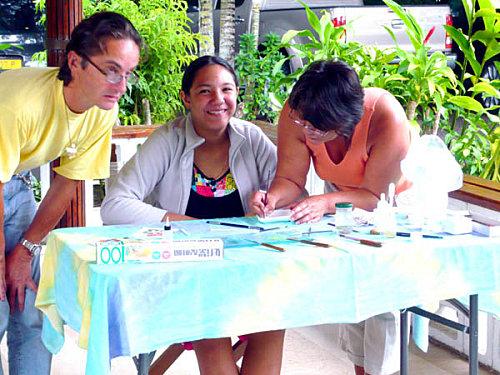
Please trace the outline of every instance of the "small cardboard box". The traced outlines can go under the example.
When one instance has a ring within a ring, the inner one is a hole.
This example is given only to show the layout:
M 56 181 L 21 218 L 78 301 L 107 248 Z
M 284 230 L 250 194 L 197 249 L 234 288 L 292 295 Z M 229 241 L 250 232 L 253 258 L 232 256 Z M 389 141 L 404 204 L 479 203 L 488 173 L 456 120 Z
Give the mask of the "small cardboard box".
M 202 261 L 223 259 L 223 240 L 217 239 L 167 240 L 169 239 L 115 239 L 96 242 L 96 255 L 98 264 L 150 263 L 159 262 L 192 261 Z

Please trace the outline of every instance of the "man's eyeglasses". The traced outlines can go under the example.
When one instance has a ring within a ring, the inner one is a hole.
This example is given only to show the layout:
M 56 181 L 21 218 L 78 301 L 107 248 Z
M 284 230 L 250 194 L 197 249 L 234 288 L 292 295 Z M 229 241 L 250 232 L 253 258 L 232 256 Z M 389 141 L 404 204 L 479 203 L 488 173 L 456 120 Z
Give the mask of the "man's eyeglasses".
M 133 73 L 128 73 L 124 75 L 112 68 L 104 68 L 106 69 L 101 68 L 96 64 L 87 56 L 84 54 L 80 53 L 80 55 L 102 74 L 105 76 L 106 81 L 112 84 L 116 84 L 120 83 L 124 78 L 128 83 L 133 84 L 137 83 L 138 77 Z
M 295 125 L 299 126 L 304 129 L 307 133 L 321 137 L 325 137 L 329 132 L 330 131 L 324 131 L 317 129 L 313 126 L 308 124 L 306 121 L 297 119 L 292 116 L 292 110 L 290 110 L 289 115 L 289 117 Z

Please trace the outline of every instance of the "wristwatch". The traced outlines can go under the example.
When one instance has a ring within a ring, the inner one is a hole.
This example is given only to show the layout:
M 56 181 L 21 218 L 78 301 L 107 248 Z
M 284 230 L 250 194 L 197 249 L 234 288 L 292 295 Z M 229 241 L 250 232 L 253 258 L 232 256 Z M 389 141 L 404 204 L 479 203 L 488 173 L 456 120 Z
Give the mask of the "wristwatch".
M 40 244 L 34 243 L 24 238 L 23 237 L 20 241 L 20 244 L 26 248 L 29 252 L 31 256 L 32 257 L 33 257 L 39 254 L 41 250 L 42 246 Z

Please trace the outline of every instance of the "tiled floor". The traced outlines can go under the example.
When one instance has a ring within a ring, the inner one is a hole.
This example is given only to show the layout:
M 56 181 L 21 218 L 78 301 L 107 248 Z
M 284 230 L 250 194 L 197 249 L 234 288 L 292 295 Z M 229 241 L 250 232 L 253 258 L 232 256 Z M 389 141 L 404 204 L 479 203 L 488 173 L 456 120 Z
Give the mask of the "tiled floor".
M 354 375 L 351 364 L 340 349 L 324 339 L 324 335 L 318 335 L 318 330 L 309 328 L 287 330 L 282 371 L 282 375 Z M 429 353 L 423 353 L 413 347 L 411 348 L 410 369 L 410 375 L 468 375 L 468 365 L 466 361 L 443 349 L 431 345 Z M 66 342 L 61 352 L 53 358 L 52 375 L 84 375 L 86 352 L 76 346 L 76 333 L 68 330 L 66 336 Z M 194 375 L 198 373 L 194 352 L 184 352 L 171 368 L 167 371 L 166 375 Z M 112 375 L 127 375 L 136 373 L 132 360 L 128 358 L 117 358 L 112 361 Z M 1 351 L 5 374 L 9 374 L 5 369 L 5 358 L 6 350 L 4 341 L 1 346 Z M 484 370 L 480 370 L 480 375 L 485 375 L 490 373 Z

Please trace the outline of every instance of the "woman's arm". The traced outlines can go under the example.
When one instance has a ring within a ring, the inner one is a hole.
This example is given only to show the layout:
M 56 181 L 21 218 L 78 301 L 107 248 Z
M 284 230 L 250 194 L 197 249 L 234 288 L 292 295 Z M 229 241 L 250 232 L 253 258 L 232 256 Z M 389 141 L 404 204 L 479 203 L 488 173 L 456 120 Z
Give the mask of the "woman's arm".
M 264 204 L 265 195 L 261 193 L 255 193 L 251 200 L 251 206 L 253 211 L 260 215 L 270 212 L 277 208 L 286 206 L 293 202 L 303 194 L 310 163 L 309 151 L 305 143 L 305 138 L 301 129 L 293 124 L 288 115 L 290 108 L 286 102 L 280 116 L 278 124 L 278 161 L 276 173 L 267 196 L 267 205 Z
M 370 209 L 374 209 L 381 193 L 387 193 L 388 187 L 391 182 L 397 186 L 402 177 L 401 167 L 400 164 L 406 155 L 410 146 L 410 128 L 404 110 L 396 99 L 391 95 L 383 95 L 376 104 L 375 110 L 372 116 L 367 144 L 368 160 L 366 166 L 364 178 L 360 188 L 374 195 L 374 199 L 367 199 L 361 208 Z

